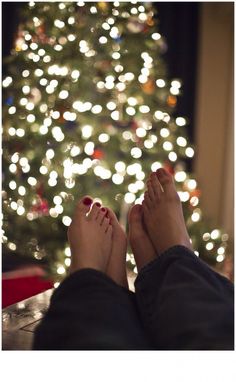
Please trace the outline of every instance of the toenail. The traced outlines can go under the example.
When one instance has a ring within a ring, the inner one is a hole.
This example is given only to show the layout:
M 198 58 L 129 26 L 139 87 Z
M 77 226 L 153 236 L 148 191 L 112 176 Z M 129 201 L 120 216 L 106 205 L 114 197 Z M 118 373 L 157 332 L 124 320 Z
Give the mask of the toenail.
M 102 207 L 101 210 L 101 211 L 105 212 L 106 210 L 106 209 Z
M 98 202 L 96 202 L 95 205 L 99 207 L 101 207 L 101 204 Z
M 88 206 L 92 204 L 92 199 L 87 197 L 83 199 L 83 204 L 87 205 Z

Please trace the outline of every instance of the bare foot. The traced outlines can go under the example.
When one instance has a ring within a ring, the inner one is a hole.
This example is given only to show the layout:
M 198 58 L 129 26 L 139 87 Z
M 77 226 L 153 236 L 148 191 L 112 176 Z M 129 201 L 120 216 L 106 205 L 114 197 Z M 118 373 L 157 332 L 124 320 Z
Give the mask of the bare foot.
M 92 199 L 89 197 L 85 197 L 78 202 L 71 225 L 70 226 L 67 233 L 71 251 L 71 260 L 70 273 L 83 268 L 92 268 L 100 271 L 105 272 L 111 251 L 112 243 L 112 227 L 109 223 L 109 219 L 105 216 L 106 212 L 101 210 L 98 204 L 94 203 L 90 211 L 90 207 L 92 203 Z
M 147 183 L 148 190 L 145 193 L 143 205 L 144 219 L 145 224 L 149 236 L 158 254 L 160 254 L 174 245 L 182 245 L 192 250 L 190 239 L 188 235 L 184 219 L 181 203 L 174 184 L 173 178 L 168 172 L 163 169 L 158 169 L 156 173 L 152 173 Z
M 143 219 L 143 209 L 141 205 L 135 204 L 131 209 L 129 213 L 129 240 L 135 259 L 138 271 L 144 266 L 148 263 L 156 258 L 155 248 L 154 248 L 152 243 L 149 238 L 144 226 Z
M 127 240 L 126 235 L 123 229 L 119 223 L 115 214 L 110 208 L 106 208 L 107 212 L 107 216 L 110 220 L 113 229 L 112 240 L 112 248 L 111 253 L 106 272 L 107 275 L 111 278 L 118 284 L 128 289 L 128 284 L 126 270 L 126 260 L 127 244 Z

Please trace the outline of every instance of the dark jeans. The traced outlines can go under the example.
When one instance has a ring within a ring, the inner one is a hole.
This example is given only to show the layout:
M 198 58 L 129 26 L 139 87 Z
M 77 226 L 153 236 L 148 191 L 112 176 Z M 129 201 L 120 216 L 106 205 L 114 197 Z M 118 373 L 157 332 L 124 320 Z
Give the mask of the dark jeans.
M 80 270 L 67 277 L 54 292 L 48 311 L 36 331 L 33 346 L 33 350 L 234 350 L 234 295 L 233 284 L 228 280 L 212 270 L 192 252 L 183 246 L 175 246 L 163 253 L 141 270 L 135 282 L 135 293 L 122 288 L 101 272 L 91 269 Z

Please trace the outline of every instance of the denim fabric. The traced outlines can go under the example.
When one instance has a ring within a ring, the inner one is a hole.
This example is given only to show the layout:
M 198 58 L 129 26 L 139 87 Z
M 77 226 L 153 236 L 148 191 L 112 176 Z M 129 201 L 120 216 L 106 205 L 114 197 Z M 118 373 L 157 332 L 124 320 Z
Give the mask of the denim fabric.
M 86 269 L 80 270 L 67 277 L 54 292 L 48 311 L 36 331 L 34 340 L 33 349 L 38 350 L 154 350 L 232 350 L 234 346 L 234 297 L 233 284 L 212 270 L 192 252 L 184 246 L 175 246 L 160 255 L 153 261 L 142 268 L 135 282 L 136 294 L 118 285 L 103 273 L 92 269 Z
M 76 272 L 66 278 L 55 291 L 52 297 L 48 311 L 36 330 L 33 347 L 34 350 L 141 350 L 150 349 L 151 345 L 146 335 L 138 314 L 134 293 L 120 286 L 101 272 L 91 269 L 83 269 Z
M 137 305 L 145 327 L 155 349 L 164 350 L 234 350 L 234 292 L 233 285 L 229 280 L 215 272 L 202 261 L 191 251 L 183 246 L 175 246 L 163 253 L 141 270 L 135 282 Z

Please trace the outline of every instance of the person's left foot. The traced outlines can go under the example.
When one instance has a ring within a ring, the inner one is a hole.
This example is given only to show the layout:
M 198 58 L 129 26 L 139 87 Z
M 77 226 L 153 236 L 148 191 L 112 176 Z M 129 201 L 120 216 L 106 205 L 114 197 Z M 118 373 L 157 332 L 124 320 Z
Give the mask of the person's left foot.
M 107 276 L 113 279 L 115 282 L 123 287 L 128 288 L 128 285 L 126 269 L 126 260 L 127 244 L 127 240 L 126 235 L 124 230 L 119 223 L 115 214 L 110 208 L 106 208 L 107 212 L 106 216 L 110 219 L 110 223 L 112 227 L 112 248 L 111 253 L 106 271 Z
M 69 226 L 67 234 L 71 250 L 71 260 L 70 273 L 71 273 L 84 268 L 92 268 L 105 273 L 112 247 L 112 232 L 113 230 L 109 220 L 105 215 L 105 211 L 101 211 L 99 203 L 94 203 L 91 209 L 90 208 L 93 201 L 90 197 L 87 196 L 78 202 L 72 221 L 71 225 Z

